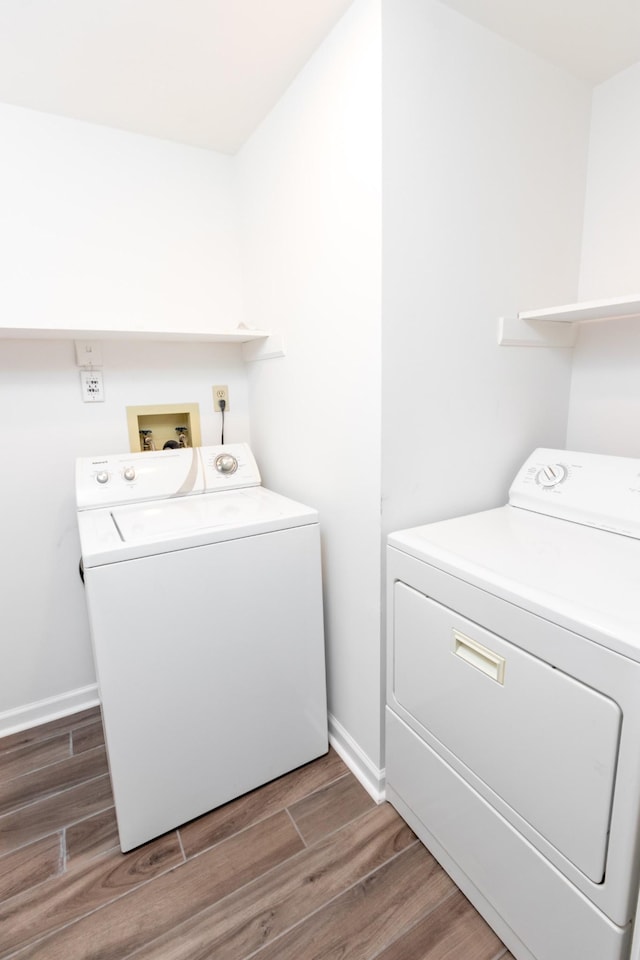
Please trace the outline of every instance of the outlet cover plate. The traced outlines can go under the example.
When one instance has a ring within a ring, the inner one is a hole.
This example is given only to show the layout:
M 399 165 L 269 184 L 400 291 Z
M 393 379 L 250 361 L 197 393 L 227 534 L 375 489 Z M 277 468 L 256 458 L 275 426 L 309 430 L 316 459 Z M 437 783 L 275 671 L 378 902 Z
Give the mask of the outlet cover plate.
M 230 408 L 228 385 L 215 385 L 212 387 L 214 406 L 214 411 L 221 412 L 220 404 L 220 400 L 225 400 L 225 413 L 228 413 Z
M 84 402 L 104 402 L 104 392 L 102 371 L 98 369 L 82 369 L 80 372 L 82 398 Z

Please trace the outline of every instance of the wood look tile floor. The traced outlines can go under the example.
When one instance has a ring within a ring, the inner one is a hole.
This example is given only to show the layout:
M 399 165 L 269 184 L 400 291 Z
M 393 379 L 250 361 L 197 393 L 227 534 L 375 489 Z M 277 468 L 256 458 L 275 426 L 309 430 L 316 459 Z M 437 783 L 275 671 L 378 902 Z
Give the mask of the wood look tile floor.
M 95 708 L 0 740 L 0 958 L 64 960 L 299 960 L 505 960 L 514 959 L 389 804 L 377 807 L 334 752 L 125 855 L 120 853 L 99 711 Z

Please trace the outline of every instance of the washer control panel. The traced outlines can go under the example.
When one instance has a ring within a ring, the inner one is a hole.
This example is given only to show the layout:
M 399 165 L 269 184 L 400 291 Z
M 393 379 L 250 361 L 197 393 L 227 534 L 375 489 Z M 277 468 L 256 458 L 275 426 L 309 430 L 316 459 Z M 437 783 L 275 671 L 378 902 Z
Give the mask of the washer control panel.
M 205 491 L 211 491 L 223 489 L 234 489 L 261 484 L 261 479 L 257 464 L 249 447 L 245 444 L 229 444 L 229 445 L 201 448 Z
M 640 538 L 640 459 L 584 453 L 553 449 L 538 448 L 527 460 L 516 476 L 509 492 L 509 505 L 610 531 Z
M 76 499 L 79 510 L 114 506 L 123 504 L 201 494 L 212 491 L 260 485 L 261 479 L 256 462 L 248 445 L 243 443 L 195 448 L 183 448 L 82 458 L 76 460 Z

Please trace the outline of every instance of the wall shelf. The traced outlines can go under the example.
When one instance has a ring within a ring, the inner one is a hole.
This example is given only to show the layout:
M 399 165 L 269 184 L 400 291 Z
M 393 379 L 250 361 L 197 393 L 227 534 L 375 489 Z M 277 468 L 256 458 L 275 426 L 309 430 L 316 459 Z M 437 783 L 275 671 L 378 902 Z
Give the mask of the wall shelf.
M 498 344 L 506 346 L 527 346 L 570 347 L 574 345 L 579 324 L 587 322 L 601 322 L 627 318 L 640 317 L 640 295 L 570 304 L 560 306 L 519 312 L 516 318 L 499 317 L 498 332 Z
M 107 329 L 54 328 L 18 328 L 0 327 L 0 338 L 13 339 L 45 339 L 102 340 L 113 339 L 130 340 L 181 341 L 216 342 L 227 343 L 244 343 L 264 339 L 271 335 L 266 331 L 239 327 L 232 330 L 222 331 L 159 330 L 139 329 L 141 330 L 111 328 Z
M 160 330 L 104 329 L 18 328 L 0 327 L 0 339 L 60 339 L 90 341 L 115 340 L 133 340 L 177 342 L 230 343 L 241 344 L 245 361 L 253 361 L 285 356 L 283 340 L 280 335 L 261 330 L 240 326 L 228 331 Z

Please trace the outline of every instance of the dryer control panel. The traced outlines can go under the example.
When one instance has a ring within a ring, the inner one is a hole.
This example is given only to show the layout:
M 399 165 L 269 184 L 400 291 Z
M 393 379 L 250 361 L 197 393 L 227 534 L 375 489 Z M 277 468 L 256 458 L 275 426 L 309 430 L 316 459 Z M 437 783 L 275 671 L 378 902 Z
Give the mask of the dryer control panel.
M 509 492 L 510 505 L 554 517 L 571 521 L 640 539 L 640 459 L 574 452 L 565 450 L 539 448 L 532 453 L 518 473 Z

